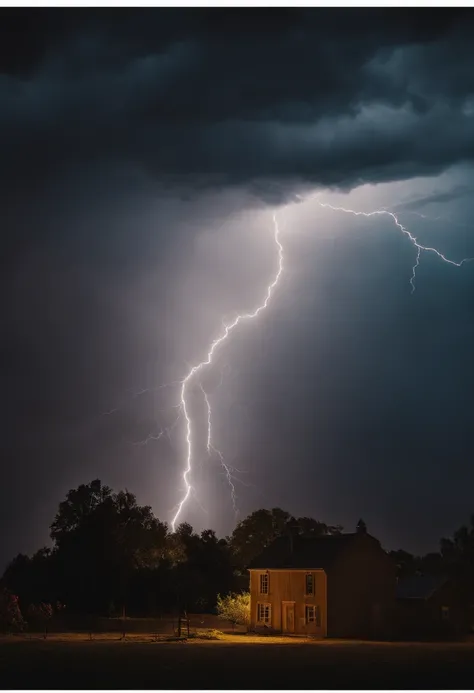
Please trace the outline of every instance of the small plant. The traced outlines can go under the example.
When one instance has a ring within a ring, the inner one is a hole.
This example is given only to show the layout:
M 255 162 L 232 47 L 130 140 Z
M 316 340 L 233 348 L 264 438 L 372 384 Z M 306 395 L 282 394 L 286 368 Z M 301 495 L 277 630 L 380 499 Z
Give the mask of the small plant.
M 246 592 L 239 594 L 231 593 L 223 598 L 218 594 L 217 603 L 217 607 L 218 617 L 222 619 L 231 622 L 234 628 L 235 624 L 248 626 L 250 622 L 250 593 Z
M 189 637 L 193 637 L 197 639 L 210 640 L 219 640 L 225 635 L 222 631 L 215 629 L 209 629 L 207 630 L 199 630 L 194 634 Z

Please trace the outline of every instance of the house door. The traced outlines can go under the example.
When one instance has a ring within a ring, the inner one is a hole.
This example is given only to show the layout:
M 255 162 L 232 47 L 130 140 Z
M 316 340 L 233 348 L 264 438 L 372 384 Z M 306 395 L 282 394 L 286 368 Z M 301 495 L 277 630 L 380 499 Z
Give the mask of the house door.
M 282 631 L 285 633 L 294 633 L 295 629 L 295 606 L 294 602 L 282 602 Z

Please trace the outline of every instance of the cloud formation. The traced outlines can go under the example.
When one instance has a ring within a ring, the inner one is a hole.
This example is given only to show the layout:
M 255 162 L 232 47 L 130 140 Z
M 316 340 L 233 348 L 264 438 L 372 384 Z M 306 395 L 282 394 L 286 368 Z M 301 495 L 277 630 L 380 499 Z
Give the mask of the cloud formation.
M 298 181 L 312 185 L 350 187 L 360 183 L 430 174 L 474 157 L 474 52 L 472 48 L 472 12 L 457 10 L 432 11 L 389 9 L 173 10 L 159 9 L 126 11 L 78 10 L 43 16 L 30 30 L 33 40 L 27 45 L 28 32 L 12 57 L 0 69 L 2 175 L 29 178 L 112 163 L 127 167 L 138 167 L 161 182 L 191 185 L 234 184 L 276 183 Z M 7 15 L 3 30 L 10 45 L 15 41 L 11 26 L 21 23 L 21 11 Z

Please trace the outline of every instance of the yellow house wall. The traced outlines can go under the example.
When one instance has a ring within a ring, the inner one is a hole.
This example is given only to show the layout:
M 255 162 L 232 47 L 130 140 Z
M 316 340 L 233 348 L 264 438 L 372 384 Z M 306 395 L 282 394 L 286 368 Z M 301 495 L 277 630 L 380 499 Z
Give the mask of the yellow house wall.
M 276 631 L 282 631 L 282 602 L 294 602 L 295 614 L 295 634 L 310 634 L 325 637 L 327 633 L 327 583 L 325 571 L 271 570 L 267 571 L 257 570 L 250 570 L 251 617 L 251 629 L 259 630 L 263 625 L 257 623 L 257 603 L 270 603 L 272 607 L 272 620 L 270 628 Z M 317 627 L 315 623 L 305 624 L 305 605 L 312 605 L 319 606 L 321 611 L 321 626 Z M 305 577 L 308 572 L 313 573 L 314 595 L 310 596 L 305 596 Z M 260 594 L 260 575 L 266 572 L 269 574 L 269 595 Z

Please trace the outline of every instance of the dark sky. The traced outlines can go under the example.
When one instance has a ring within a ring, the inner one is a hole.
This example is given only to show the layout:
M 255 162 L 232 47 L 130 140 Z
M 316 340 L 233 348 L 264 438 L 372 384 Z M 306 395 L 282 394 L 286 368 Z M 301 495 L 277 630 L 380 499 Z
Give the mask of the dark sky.
M 474 125 L 474 17 L 473 10 L 409 9 L 0 9 L 0 199 L 2 242 L 2 482 L 0 486 L 1 565 L 19 551 L 31 552 L 45 543 L 58 504 L 69 489 L 97 477 L 117 489 L 127 487 L 168 522 L 182 494 L 184 420 L 181 416 L 168 437 L 133 445 L 176 421 L 180 387 L 156 388 L 183 377 L 191 366 L 204 358 L 224 319 L 257 306 L 276 267 L 271 214 L 277 210 L 285 249 L 285 271 L 267 312 L 234 333 L 203 380 L 213 408 L 214 442 L 237 472 L 236 490 L 241 517 L 258 508 L 278 506 L 353 530 L 360 515 L 388 548 L 428 551 L 474 512 L 472 450 L 474 403 L 474 263 L 456 268 L 427 253 L 422 256 L 413 295 L 409 281 L 417 253 L 388 217 L 364 218 L 320 208 L 318 201 L 363 211 L 384 207 L 394 210 L 422 244 L 435 246 L 454 261 L 473 255 Z M 195 439 L 194 495 L 180 518 L 228 534 L 234 522 L 228 487 L 218 461 L 205 453 L 205 411 L 196 391 L 192 408 Z

